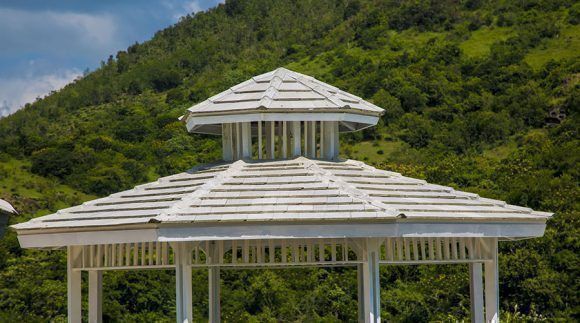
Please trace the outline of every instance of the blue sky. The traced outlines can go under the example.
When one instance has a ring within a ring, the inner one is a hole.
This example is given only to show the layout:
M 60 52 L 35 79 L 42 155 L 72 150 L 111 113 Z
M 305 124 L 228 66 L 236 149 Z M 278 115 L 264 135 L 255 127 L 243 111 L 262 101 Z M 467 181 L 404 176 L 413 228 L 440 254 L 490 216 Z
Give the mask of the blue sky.
M 224 0 L 75 0 L 1 0 L 0 5 L 0 117 L 10 114 L 28 102 L 32 102 L 38 97 L 60 88 L 82 74 L 86 68 L 93 70 L 110 55 L 125 49 L 135 42 L 142 42 L 151 38 L 155 32 L 177 22 L 181 16 L 213 7 Z

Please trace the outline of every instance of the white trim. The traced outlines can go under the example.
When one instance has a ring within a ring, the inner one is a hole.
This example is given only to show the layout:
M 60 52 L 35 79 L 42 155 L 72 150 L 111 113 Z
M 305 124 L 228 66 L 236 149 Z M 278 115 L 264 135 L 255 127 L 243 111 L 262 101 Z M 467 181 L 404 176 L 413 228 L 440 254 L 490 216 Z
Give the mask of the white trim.
M 203 125 L 246 122 L 269 121 L 341 121 L 357 123 L 368 125 L 376 125 L 379 118 L 378 116 L 366 115 L 344 112 L 316 112 L 306 113 L 278 112 L 276 113 L 243 113 L 223 115 L 195 116 L 193 115 L 188 118 L 187 125 L 188 131 L 195 132 L 194 128 Z
M 462 222 L 395 222 L 385 223 L 375 222 L 355 223 L 351 222 L 339 223 L 322 223 L 313 221 L 298 223 L 280 223 L 276 224 L 268 223 L 223 223 L 164 225 L 154 229 L 63 232 L 48 233 L 26 234 L 19 232 L 18 237 L 21 247 L 28 248 L 61 247 L 69 245 L 78 245 L 158 241 L 194 241 L 217 240 L 248 239 L 326 238 L 349 237 L 494 237 L 509 239 L 541 237 L 544 233 L 547 224 L 535 222 L 518 223 L 510 222 L 474 222 L 470 223 Z

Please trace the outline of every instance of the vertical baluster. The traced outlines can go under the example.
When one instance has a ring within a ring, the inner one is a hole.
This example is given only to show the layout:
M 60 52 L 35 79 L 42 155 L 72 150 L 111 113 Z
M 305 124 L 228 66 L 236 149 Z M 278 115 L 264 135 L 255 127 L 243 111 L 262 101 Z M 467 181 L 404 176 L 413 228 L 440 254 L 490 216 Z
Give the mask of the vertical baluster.
M 336 254 L 336 244 L 333 238 L 331 241 L 331 258 L 332 262 L 336 262 L 337 259 Z
M 243 253 L 243 263 L 248 264 L 249 262 L 249 250 L 250 248 L 249 244 L 249 240 L 244 240 Z
M 386 241 L 385 245 L 386 247 L 386 259 L 390 261 L 393 261 L 394 259 L 393 251 L 392 238 L 387 238 Z
M 396 243 L 397 256 L 396 260 L 398 261 L 402 261 L 404 256 L 403 255 L 403 243 L 402 238 L 397 238 L 395 239 L 394 239 Z

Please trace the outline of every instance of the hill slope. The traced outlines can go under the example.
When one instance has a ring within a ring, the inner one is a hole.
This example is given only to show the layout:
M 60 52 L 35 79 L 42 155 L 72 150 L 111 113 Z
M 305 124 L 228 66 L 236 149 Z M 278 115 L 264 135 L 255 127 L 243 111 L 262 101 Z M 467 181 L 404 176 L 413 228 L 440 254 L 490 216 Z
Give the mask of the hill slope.
M 305 73 L 365 98 L 388 110 L 379 127 L 343 137 L 342 153 L 411 176 L 540 209 L 557 212 L 544 238 L 501 245 L 501 305 L 507 316 L 515 319 L 578 318 L 578 212 L 579 90 L 578 29 L 580 5 L 567 1 L 396 1 L 322 0 L 314 1 L 238 0 L 190 17 L 162 31 L 146 43 L 134 45 L 103 62 L 102 67 L 61 90 L 0 121 L 0 198 L 6 198 L 26 212 L 15 222 L 91 198 L 113 192 L 220 157 L 220 146 L 216 138 L 188 134 L 176 118 L 189 106 L 250 77 L 281 66 Z M 224 320 L 356 320 L 356 274 L 350 269 L 304 269 L 256 272 L 237 271 L 224 274 Z M 0 319 L 46 320 L 62 318 L 66 313 L 63 253 L 20 250 L 12 233 L 0 242 Z M 469 317 L 467 271 L 463 266 L 386 267 L 382 273 L 384 319 L 390 320 L 451 320 Z M 105 275 L 105 318 L 127 321 L 172 320 L 172 272 L 112 273 Z M 205 304 L 205 272 L 194 273 L 195 304 Z M 198 307 L 195 314 L 198 320 L 207 315 L 205 306 Z M 563 122 L 550 117 L 550 112 L 566 113 Z M 46 183 L 53 189 L 44 189 L 36 183 Z M 5 180 L 25 176 L 30 180 Z

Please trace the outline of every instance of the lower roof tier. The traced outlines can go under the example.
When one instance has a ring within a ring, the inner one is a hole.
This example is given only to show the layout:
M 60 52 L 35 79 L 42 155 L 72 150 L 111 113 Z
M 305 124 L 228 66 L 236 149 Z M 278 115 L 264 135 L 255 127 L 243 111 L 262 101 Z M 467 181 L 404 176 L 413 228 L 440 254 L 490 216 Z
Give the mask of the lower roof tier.
M 483 198 L 475 194 L 457 191 L 452 188 L 431 184 L 424 181 L 403 176 L 398 173 L 377 169 L 358 161 L 324 161 L 300 157 L 290 160 L 258 161 L 239 161 L 197 167 L 183 173 L 161 178 L 155 182 L 137 186 L 133 189 L 117 193 L 12 226 L 20 233 L 57 228 L 59 232 L 76 231 L 80 229 L 103 230 L 120 226 L 155 224 L 189 225 L 198 223 L 209 224 L 240 224 L 279 221 L 297 223 L 308 223 L 312 221 L 336 221 L 345 223 L 368 220 L 424 220 L 432 222 L 459 221 L 474 222 L 507 221 L 515 222 L 544 221 L 552 214 L 517 206 L 509 205 L 502 201 Z

